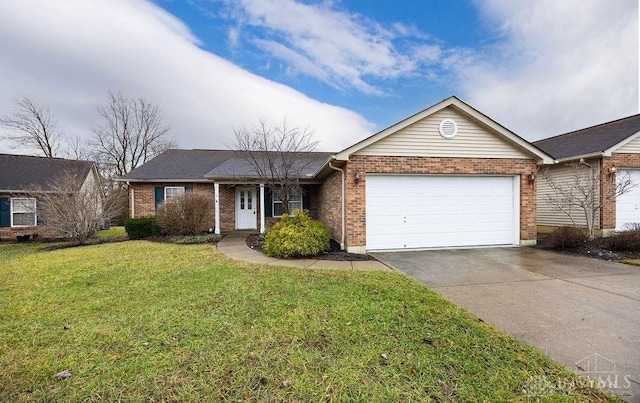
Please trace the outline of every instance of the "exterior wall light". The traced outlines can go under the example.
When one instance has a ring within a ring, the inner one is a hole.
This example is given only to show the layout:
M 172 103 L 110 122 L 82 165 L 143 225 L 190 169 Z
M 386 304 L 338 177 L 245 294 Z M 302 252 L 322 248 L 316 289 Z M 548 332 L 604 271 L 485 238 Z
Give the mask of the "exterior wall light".
M 530 173 L 527 177 L 529 183 L 532 184 L 535 182 L 536 178 L 536 174 L 534 173 Z
M 360 171 L 356 171 L 355 174 L 355 182 L 356 184 L 360 182 L 361 178 L 361 174 Z
M 617 168 L 614 166 L 612 166 L 608 168 L 608 170 L 609 174 L 613 175 L 614 174 L 617 172 Z

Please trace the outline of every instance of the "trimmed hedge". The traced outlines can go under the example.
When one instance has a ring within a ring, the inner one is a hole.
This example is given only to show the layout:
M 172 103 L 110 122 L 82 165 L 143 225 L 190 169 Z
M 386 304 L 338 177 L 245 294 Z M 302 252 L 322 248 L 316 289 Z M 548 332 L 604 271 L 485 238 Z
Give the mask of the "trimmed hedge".
M 124 224 L 125 230 L 127 234 L 130 239 L 142 239 L 160 235 L 160 228 L 155 217 L 141 217 L 139 218 L 129 218 L 125 219 Z
M 311 219 L 306 211 L 295 209 L 292 215 L 284 214 L 279 222 L 274 225 L 266 234 L 263 249 L 268 256 L 282 258 L 314 256 L 330 249 L 330 234 L 326 226 L 318 221 Z

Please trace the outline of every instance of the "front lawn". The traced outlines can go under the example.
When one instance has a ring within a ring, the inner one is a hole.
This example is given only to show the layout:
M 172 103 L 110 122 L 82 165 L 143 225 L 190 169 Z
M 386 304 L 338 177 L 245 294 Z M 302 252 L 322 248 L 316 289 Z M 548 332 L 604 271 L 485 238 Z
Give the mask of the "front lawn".
M 46 251 L 38 244 L 0 244 L 0 401 L 30 400 L 47 401 L 113 400 L 156 401 L 232 400 L 275 401 L 528 401 L 528 395 L 544 395 L 550 401 L 606 401 L 601 391 L 585 386 L 587 382 L 527 346 L 499 332 L 405 276 L 397 273 L 307 270 L 238 263 L 221 255 L 213 245 L 179 245 L 141 241 L 123 242 Z M 56 374 L 69 369 L 71 377 L 58 381 Z

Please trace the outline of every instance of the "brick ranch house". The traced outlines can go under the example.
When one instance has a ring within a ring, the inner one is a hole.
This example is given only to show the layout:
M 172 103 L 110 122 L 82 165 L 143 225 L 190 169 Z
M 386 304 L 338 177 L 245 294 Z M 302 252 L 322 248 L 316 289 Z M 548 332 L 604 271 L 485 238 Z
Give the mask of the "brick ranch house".
M 594 184 L 595 194 L 601 197 L 606 188 L 622 178 L 630 178 L 635 185 L 630 192 L 621 195 L 611 203 L 603 207 L 601 214 L 597 214 L 594 221 L 594 227 L 599 235 L 607 236 L 616 231 L 624 230 L 626 225 L 640 222 L 640 114 L 552 137 L 532 143 L 554 158 L 554 164 L 547 167 L 550 176 L 556 184 L 567 184 L 576 178 L 576 162 L 582 170 L 591 170 L 598 179 Z M 547 181 L 540 178 L 538 186 L 538 209 L 537 220 L 541 231 L 549 231 L 554 227 L 573 224 L 568 216 L 554 208 L 549 199 L 553 192 Z M 587 227 L 586 219 L 583 212 L 575 209 L 570 213 L 578 226 Z
M 536 242 L 536 173 L 538 165 L 553 163 L 550 156 L 457 98 L 450 97 L 368 138 L 337 153 L 313 153 L 308 156 L 314 161 L 300 179 L 303 189 L 292 205 L 309 209 L 314 217 L 327 224 L 332 234 L 349 252 L 360 253 L 382 250 L 491 245 L 530 245 Z M 177 194 L 190 190 L 209 194 L 215 203 L 208 223 L 216 233 L 241 229 L 265 230 L 282 212 L 282 206 L 259 181 L 242 168 L 242 164 L 232 150 L 169 150 L 122 177 L 129 185 L 130 215 L 134 217 L 154 215 L 159 204 Z
M 50 236 L 57 235 L 47 227 L 40 214 L 42 206 L 36 193 L 26 191 L 34 186 L 46 191 L 50 183 L 64 173 L 71 173 L 82 179 L 82 187 L 91 182 L 100 180 L 94 162 L 54 158 L 7 154 L 0 154 L 0 217 L 0 239 L 14 239 L 19 235 Z

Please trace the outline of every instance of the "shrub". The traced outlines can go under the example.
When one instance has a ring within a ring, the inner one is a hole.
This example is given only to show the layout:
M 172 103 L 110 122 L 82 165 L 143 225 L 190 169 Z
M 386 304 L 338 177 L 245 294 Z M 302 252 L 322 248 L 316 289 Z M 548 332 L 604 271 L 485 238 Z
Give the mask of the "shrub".
M 281 258 L 313 256 L 330 249 L 330 233 L 325 225 L 315 220 L 312 220 L 305 211 L 296 209 L 291 216 L 284 214 L 279 222 L 274 225 L 266 234 L 263 249 L 268 256 Z
M 628 224 L 625 226 L 626 230 L 615 234 L 608 239 L 609 243 L 609 249 L 614 250 L 621 251 L 640 250 L 640 224 L 635 223 L 633 224 Z
M 553 249 L 571 249 L 576 248 L 584 244 L 589 239 L 583 230 L 572 226 L 563 226 L 555 229 L 548 237 L 549 247 Z
M 137 218 L 129 218 L 125 219 L 124 224 L 125 230 L 127 234 L 130 239 L 142 239 L 154 236 L 158 236 L 160 234 L 160 230 L 157 221 L 155 217 L 141 217 Z
M 163 232 L 168 235 L 193 235 L 207 231 L 209 218 L 213 213 L 213 199 L 204 193 L 191 192 L 187 192 L 172 198 L 161 205 L 158 210 L 157 215 L 158 223 Z

